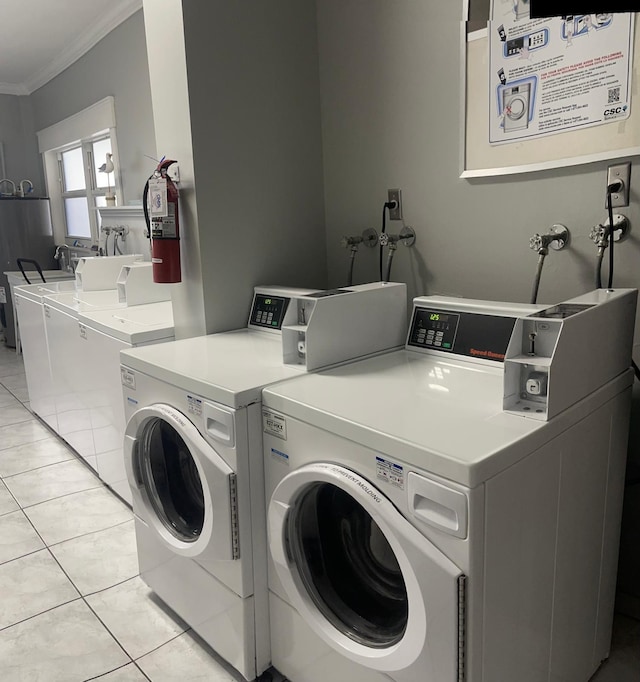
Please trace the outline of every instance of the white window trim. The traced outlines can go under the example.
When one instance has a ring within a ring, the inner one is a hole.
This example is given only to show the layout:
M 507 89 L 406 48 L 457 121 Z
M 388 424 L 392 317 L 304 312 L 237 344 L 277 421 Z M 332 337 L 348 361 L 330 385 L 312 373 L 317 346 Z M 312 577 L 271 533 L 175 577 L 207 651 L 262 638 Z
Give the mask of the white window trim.
M 66 241 L 77 241 L 66 236 L 64 206 L 58 163 L 58 150 L 76 144 L 102 134 L 110 135 L 114 163 L 118 168 L 118 157 L 116 133 L 115 101 L 113 96 L 108 96 L 83 110 L 57 123 L 37 132 L 39 150 L 42 155 L 45 175 L 45 180 L 49 196 L 56 244 Z M 119 173 L 114 173 L 115 192 L 117 204 L 122 204 L 122 191 Z M 88 245 L 98 243 L 99 235 L 94 233 L 91 240 L 79 240 Z

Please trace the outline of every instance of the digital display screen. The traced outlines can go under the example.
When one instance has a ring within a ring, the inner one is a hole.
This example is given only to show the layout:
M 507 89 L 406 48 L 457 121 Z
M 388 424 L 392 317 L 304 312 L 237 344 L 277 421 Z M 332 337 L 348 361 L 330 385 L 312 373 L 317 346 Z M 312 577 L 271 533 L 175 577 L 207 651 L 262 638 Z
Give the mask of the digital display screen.
M 287 307 L 290 299 L 278 296 L 270 296 L 256 293 L 250 318 L 250 324 L 256 326 L 277 330 L 281 329 L 282 324 Z

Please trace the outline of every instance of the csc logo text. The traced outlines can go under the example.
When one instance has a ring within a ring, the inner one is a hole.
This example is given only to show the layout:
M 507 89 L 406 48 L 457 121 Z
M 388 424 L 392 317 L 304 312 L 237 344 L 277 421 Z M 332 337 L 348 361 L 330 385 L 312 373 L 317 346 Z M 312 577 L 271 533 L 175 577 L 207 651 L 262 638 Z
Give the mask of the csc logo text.
M 619 115 L 625 113 L 627 109 L 627 105 L 622 106 L 614 107 L 604 110 L 604 116 L 607 117 Z

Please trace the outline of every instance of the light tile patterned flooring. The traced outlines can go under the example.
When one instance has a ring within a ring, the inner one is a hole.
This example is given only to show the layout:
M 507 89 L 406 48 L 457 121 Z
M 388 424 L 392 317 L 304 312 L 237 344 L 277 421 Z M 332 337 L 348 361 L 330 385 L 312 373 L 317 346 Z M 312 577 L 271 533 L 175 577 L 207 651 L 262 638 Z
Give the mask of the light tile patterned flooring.
M 230 682 L 243 679 L 226 665 L 149 591 L 138 575 L 132 513 L 76 456 L 28 411 L 28 396 L 22 359 L 0 342 L 0 681 L 5 682 L 82 682 L 96 679 L 107 682 Z M 640 678 L 640 621 L 616 617 L 612 655 L 591 682 L 638 682 Z
M 87 466 L 28 410 L 28 397 L 22 359 L 0 342 L 0 681 L 5 682 L 80 682 L 97 679 L 106 682 L 232 682 L 243 678 L 227 666 L 181 621 L 156 598 L 138 576 L 134 528 L 131 510 L 107 489 Z

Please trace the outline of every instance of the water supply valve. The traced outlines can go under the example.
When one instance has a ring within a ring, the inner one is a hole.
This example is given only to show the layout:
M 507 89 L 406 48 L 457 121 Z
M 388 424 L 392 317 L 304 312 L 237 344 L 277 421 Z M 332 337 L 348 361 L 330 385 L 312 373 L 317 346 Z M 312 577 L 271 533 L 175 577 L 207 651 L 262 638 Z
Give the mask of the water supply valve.
M 385 232 L 380 235 L 379 239 L 380 247 L 388 246 L 388 256 L 386 268 L 384 274 L 382 272 L 382 247 L 381 250 L 381 273 L 382 281 L 386 282 L 390 281 L 392 263 L 394 255 L 397 249 L 397 244 L 400 243 L 407 247 L 413 246 L 415 242 L 415 231 L 409 225 L 402 228 L 399 234 L 394 235 Z
M 609 239 L 610 223 L 608 218 L 603 224 L 599 224 L 593 227 L 589 235 L 590 239 L 594 242 L 599 249 L 606 249 L 609 243 Z M 629 229 L 629 220 L 623 214 L 614 214 L 613 217 L 614 230 L 613 235 L 614 241 L 618 242 L 625 238 Z
M 406 247 L 410 247 L 414 245 L 416 237 L 413 228 L 406 226 L 402 228 L 399 234 L 393 235 L 386 232 L 380 235 L 379 242 L 381 246 L 388 246 L 393 249 L 397 248 L 397 243 L 400 242 Z
M 359 244 L 363 244 L 371 249 L 378 244 L 378 234 L 373 228 L 368 228 L 363 231 L 361 235 L 349 236 L 344 236 L 341 241 L 341 245 L 350 250 L 349 259 L 349 265 L 347 279 L 347 286 L 351 286 L 353 278 L 353 271 L 355 256 L 358 251 Z
M 376 246 L 378 242 L 378 234 L 373 228 L 368 228 L 363 231 L 361 235 L 349 236 L 342 236 L 341 245 L 344 248 L 350 248 L 357 251 L 358 245 L 363 244 L 370 248 Z
M 569 238 L 569 231 L 564 225 L 558 224 L 554 224 L 549 233 L 542 235 L 537 233 L 530 238 L 529 247 L 541 255 L 547 255 L 549 248 L 560 250 L 567 245 Z

